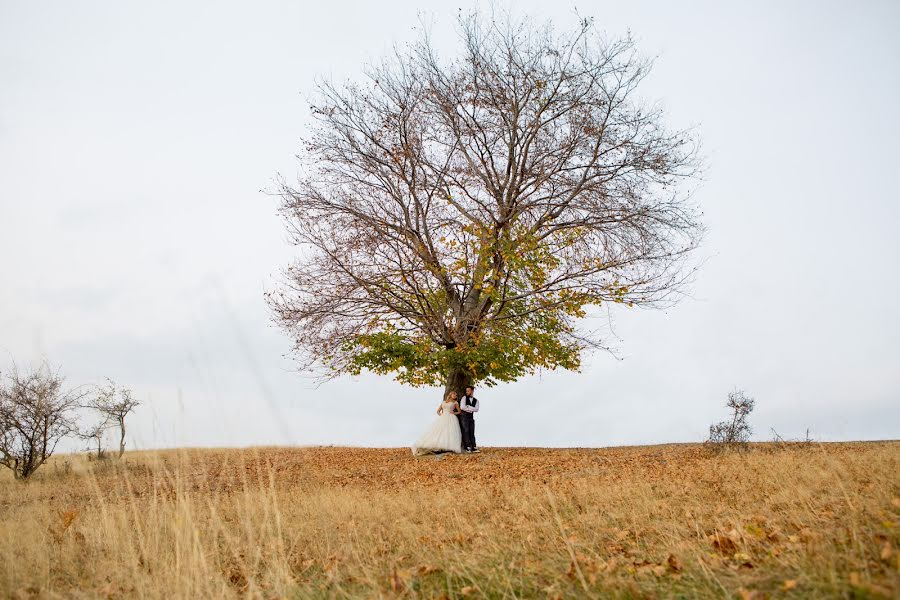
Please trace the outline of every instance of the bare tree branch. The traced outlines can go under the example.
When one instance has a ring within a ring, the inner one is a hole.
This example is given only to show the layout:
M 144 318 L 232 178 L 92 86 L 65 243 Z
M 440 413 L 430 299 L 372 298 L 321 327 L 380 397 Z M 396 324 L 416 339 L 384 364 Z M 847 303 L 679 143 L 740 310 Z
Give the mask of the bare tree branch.
M 23 371 L 14 364 L 5 377 L 5 382 L 0 378 L 0 463 L 12 470 L 16 479 L 26 480 L 53 454 L 60 440 L 77 430 L 71 415 L 85 392 L 77 390 L 63 391 L 64 378 L 45 361 L 39 368 Z
M 650 307 L 668 305 L 693 273 L 686 261 L 703 236 L 699 216 L 682 184 L 699 173 L 698 142 L 693 131 L 667 131 L 660 107 L 640 104 L 635 93 L 652 65 L 639 57 L 630 38 L 608 41 L 599 36 L 588 19 L 570 34 L 524 20 L 490 20 L 475 12 L 458 20 L 462 54 L 454 60 L 440 60 L 427 34 L 413 46 L 366 70 L 366 83 L 321 84 L 319 101 L 311 108 L 317 125 L 304 144 L 302 177 L 295 185 L 279 180 L 280 211 L 302 256 L 284 272 L 284 286 L 267 296 L 275 318 L 294 340 L 302 368 L 323 367 L 325 377 L 363 368 L 397 372 L 409 383 L 431 383 L 438 380 L 507 380 L 538 368 L 578 368 L 580 351 L 603 346 L 602 341 L 577 328 L 586 306 L 616 303 Z M 554 350 L 516 349 L 502 339 L 537 340 L 543 332 Z M 371 350 L 376 340 L 398 340 L 378 363 Z M 444 367 L 432 361 L 441 352 Z

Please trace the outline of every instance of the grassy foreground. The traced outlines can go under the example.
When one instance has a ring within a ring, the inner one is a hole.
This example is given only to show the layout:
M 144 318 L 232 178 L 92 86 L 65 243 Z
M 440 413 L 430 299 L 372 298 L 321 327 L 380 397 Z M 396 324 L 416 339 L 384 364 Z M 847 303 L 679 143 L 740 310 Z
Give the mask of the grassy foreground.
M 881 442 L 782 447 L 755 444 L 747 453 L 713 454 L 697 444 L 603 449 L 486 449 L 482 455 L 413 458 L 405 449 L 291 448 L 131 452 L 121 461 L 88 462 L 83 456 L 59 456 L 23 486 L 4 473 L 0 479 L 0 596 L 18 598 L 308 598 L 481 598 L 531 597 L 712 598 L 900 597 L 900 442 Z

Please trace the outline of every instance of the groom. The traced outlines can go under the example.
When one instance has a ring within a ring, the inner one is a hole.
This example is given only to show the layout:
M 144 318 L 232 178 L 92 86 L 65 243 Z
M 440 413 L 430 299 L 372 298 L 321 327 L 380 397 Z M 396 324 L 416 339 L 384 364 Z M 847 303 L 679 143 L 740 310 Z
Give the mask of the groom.
M 460 399 L 459 404 L 461 413 L 457 416 L 461 427 L 463 449 L 467 452 L 474 453 L 480 452 L 476 445 L 475 436 L 475 430 L 474 413 L 479 411 L 480 405 L 479 401 L 473 396 L 474 390 L 474 386 L 467 386 L 465 390 L 465 395 Z

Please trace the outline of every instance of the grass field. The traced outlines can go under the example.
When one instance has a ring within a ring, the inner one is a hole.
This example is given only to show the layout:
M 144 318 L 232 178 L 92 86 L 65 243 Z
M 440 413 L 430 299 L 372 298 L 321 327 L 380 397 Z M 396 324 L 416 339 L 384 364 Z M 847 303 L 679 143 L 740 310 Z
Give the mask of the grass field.
M 59 456 L 23 485 L 6 473 L 0 479 L 0 596 L 18 598 L 308 598 L 514 598 L 723 598 L 900 597 L 900 442 L 797 445 L 753 445 L 747 452 L 715 454 L 698 444 L 599 449 L 487 449 L 480 455 L 413 458 L 406 449 L 280 448 L 130 452 L 123 460 L 87 461 L 84 456 Z

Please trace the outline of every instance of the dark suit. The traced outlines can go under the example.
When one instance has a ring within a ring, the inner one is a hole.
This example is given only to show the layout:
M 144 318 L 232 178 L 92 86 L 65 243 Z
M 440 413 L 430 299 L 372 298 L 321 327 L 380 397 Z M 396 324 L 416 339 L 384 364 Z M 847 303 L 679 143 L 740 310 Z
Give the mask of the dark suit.
M 462 444 L 464 449 L 472 449 L 476 448 L 474 416 L 472 412 L 466 411 L 464 407 L 470 407 L 474 408 L 478 406 L 478 400 L 471 396 L 463 396 L 459 401 L 461 412 L 458 416 L 462 437 Z

